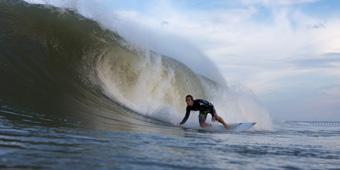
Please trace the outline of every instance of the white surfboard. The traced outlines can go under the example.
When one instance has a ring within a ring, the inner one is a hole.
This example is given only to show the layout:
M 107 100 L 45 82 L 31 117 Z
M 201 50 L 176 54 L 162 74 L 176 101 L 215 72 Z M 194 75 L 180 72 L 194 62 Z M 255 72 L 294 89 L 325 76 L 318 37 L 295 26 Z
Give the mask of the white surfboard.
M 233 123 L 229 126 L 232 126 L 228 129 L 230 130 L 237 131 L 242 131 L 247 130 L 254 126 L 256 123 L 257 122 L 246 122 L 242 123 Z
M 227 128 L 223 128 L 225 127 L 219 124 L 217 125 L 215 124 L 210 127 L 205 128 L 201 128 L 195 129 L 200 131 L 217 132 L 236 132 L 245 131 L 253 127 L 256 123 L 257 122 L 243 122 L 241 123 L 231 123 L 227 124 L 231 127 Z

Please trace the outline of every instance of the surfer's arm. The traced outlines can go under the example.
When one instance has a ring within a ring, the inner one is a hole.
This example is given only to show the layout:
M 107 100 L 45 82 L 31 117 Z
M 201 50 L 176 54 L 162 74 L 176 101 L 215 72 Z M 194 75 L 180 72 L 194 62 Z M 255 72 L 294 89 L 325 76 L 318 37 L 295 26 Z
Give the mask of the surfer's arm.
M 180 125 L 184 124 L 187 120 L 189 117 L 190 113 L 190 109 L 187 108 L 186 111 L 185 117 L 183 119 L 180 123 Z

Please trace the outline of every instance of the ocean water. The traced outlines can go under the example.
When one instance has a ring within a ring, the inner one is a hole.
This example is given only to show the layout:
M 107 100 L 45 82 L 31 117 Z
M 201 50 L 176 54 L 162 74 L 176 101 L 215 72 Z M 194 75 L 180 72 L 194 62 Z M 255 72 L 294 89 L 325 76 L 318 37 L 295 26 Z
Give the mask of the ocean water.
M 301 122 L 287 122 L 275 124 L 274 130 L 268 131 L 251 130 L 240 132 L 215 133 L 184 129 L 178 127 L 162 125 L 146 126 L 140 126 L 138 130 L 131 131 L 117 130 L 91 129 L 80 126 L 76 123 L 61 121 L 53 126 L 37 122 L 35 117 L 19 115 L 8 111 L 1 111 L 0 116 L 0 168 L 41 169 L 339 169 L 340 161 L 340 122 L 335 122 L 332 126 L 328 126 L 322 122 L 317 124 L 305 121 L 301 126 Z
M 339 156 L 340 122 L 272 122 L 269 113 L 258 104 L 254 96 L 239 88 L 230 87 L 224 80 L 216 81 L 196 72 L 179 60 L 180 56 L 166 56 L 157 52 L 130 44 L 122 35 L 105 27 L 105 24 L 86 18 L 76 10 L 60 8 L 46 5 L 29 4 L 19 0 L 0 0 L 0 169 L 339 169 L 340 165 Z M 215 105 L 218 112 L 227 122 L 257 122 L 252 130 L 240 132 L 206 132 L 198 130 L 197 116 L 193 112 L 186 125 L 189 129 L 175 126 L 183 118 L 185 110 L 184 95 L 191 94 L 198 98 L 208 99 Z M 205 62 L 200 65 L 209 66 L 210 62 Z M 213 72 L 201 68 L 201 72 Z M 191 49 L 183 49 L 189 53 Z

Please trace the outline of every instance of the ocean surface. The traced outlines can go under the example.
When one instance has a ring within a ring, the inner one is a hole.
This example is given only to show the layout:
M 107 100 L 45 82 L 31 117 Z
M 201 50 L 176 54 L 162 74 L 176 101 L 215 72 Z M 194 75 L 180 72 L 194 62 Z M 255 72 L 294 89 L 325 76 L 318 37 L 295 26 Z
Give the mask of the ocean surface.
M 240 132 L 215 133 L 184 129 L 178 127 L 161 125 L 147 126 L 138 126 L 138 130 L 127 131 L 123 130 L 99 130 L 85 128 L 73 123 L 61 122 L 50 126 L 47 120 L 43 121 L 39 118 L 7 111 L 0 111 L 0 168 L 43 169 L 322 169 L 340 169 L 340 122 L 336 122 L 330 126 L 323 122 L 316 123 L 306 122 L 288 122 L 276 124 L 274 129 L 270 131 L 262 131 L 252 130 Z M 112 125 L 105 125 L 110 129 Z
M 214 66 L 207 62 L 198 64 L 198 68 L 207 75 L 199 74 L 179 60 L 184 58 L 192 51 L 188 50 L 182 57 L 166 56 L 150 49 L 145 49 L 129 42 L 117 31 L 107 28 L 105 24 L 80 14 L 81 10 L 60 8 L 52 5 L 31 4 L 18 0 L 0 0 L 0 169 L 221 169 L 340 169 L 340 122 L 279 122 L 271 121 L 270 114 L 257 103 L 253 95 L 239 88 L 231 87 L 222 80 L 217 81 L 212 77 L 207 76 Z M 192 113 L 184 128 L 175 125 L 184 117 L 185 107 L 184 97 L 189 93 L 198 98 L 207 99 L 215 105 L 218 112 L 227 122 L 256 122 L 255 126 L 247 131 L 206 132 L 198 129 L 197 114 Z M 107 20 L 111 23 L 119 23 L 114 17 Z M 166 40 L 159 46 L 167 46 Z M 212 72 L 217 78 L 220 73 Z

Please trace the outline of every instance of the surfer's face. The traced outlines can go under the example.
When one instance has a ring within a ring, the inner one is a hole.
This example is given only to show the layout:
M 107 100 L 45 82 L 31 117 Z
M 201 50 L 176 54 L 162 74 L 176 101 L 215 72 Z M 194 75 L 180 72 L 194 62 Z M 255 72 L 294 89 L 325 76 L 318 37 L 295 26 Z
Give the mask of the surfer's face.
M 187 97 L 186 100 L 187 105 L 189 106 L 193 106 L 193 100 L 189 97 Z

